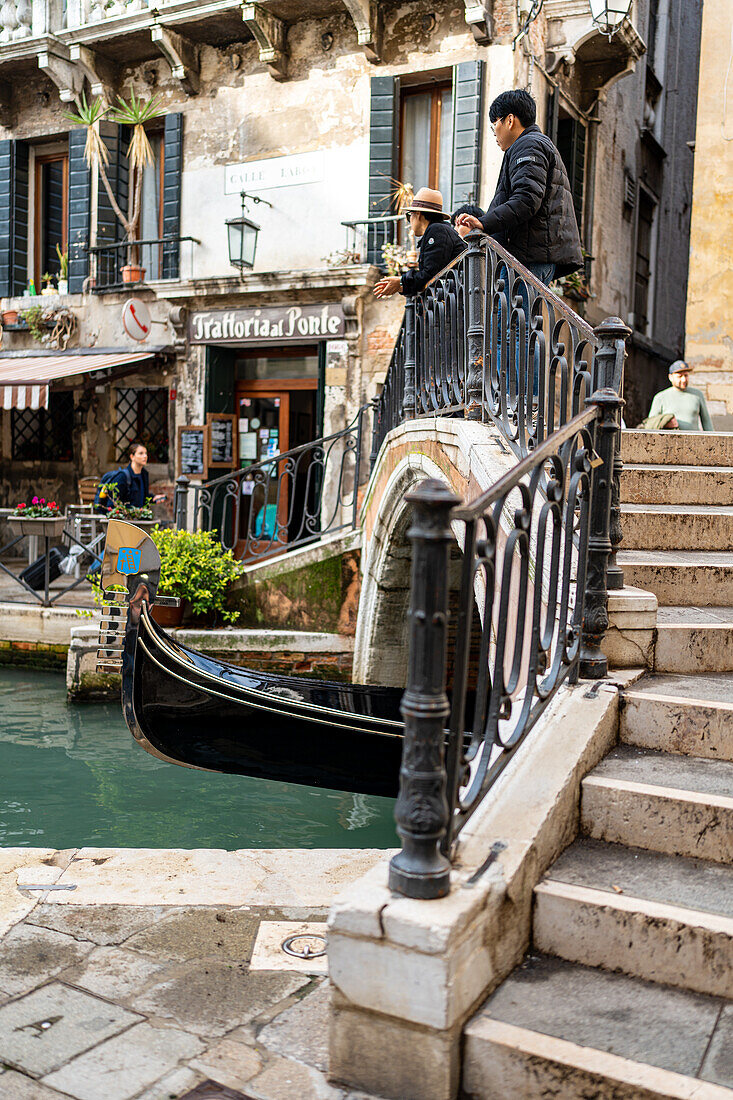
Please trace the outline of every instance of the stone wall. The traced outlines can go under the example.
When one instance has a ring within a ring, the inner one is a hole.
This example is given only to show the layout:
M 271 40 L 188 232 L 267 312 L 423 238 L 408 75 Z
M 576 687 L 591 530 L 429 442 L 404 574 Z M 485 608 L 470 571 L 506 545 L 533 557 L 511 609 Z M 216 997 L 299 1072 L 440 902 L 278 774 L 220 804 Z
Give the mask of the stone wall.
M 695 165 L 690 260 L 690 281 L 687 308 L 687 336 L 684 355 L 695 371 L 690 383 L 705 390 L 715 426 L 720 430 L 733 431 L 733 271 L 730 258 L 733 245 L 733 90 L 730 73 L 731 36 L 733 32 L 733 9 L 727 0 L 705 0 L 702 29 L 699 101 L 694 158 Z

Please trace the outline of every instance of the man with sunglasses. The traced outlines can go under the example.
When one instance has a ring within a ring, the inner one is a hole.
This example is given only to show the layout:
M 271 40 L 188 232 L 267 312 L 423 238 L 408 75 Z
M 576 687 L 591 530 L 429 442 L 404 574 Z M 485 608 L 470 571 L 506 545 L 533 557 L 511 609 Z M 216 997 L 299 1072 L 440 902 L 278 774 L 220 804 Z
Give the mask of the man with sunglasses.
M 494 197 L 485 215 L 480 219 L 466 213 L 459 216 L 457 225 L 482 230 L 492 236 L 545 284 L 582 267 L 583 260 L 577 223 L 568 177 L 558 150 L 536 124 L 536 103 L 527 91 L 513 90 L 501 93 L 491 104 L 489 115 L 496 141 L 504 155 Z

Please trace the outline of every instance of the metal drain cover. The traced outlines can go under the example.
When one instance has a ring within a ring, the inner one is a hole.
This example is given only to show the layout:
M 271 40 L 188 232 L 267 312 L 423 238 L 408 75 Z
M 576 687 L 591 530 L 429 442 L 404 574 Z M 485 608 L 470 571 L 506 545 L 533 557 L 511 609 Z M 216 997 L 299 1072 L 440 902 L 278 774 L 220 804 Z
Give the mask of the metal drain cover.
M 284 952 L 289 955 L 301 959 L 310 959 L 326 955 L 326 938 L 322 935 L 307 933 L 300 933 L 286 938 L 281 945 Z

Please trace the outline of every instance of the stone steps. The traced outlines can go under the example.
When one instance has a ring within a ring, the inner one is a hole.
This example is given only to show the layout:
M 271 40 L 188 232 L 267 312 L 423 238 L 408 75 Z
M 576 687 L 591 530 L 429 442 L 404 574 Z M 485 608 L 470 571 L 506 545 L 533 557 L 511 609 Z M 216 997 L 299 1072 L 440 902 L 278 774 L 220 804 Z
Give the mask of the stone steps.
M 733 467 L 733 433 L 715 433 L 671 431 L 667 432 L 652 432 L 636 430 L 623 430 L 622 435 L 621 456 L 624 463 L 650 465 L 678 466 Z
M 712 759 L 733 761 L 733 678 L 727 674 L 690 676 L 656 675 L 645 677 L 623 693 L 620 718 L 620 738 L 625 744 Z
M 661 605 L 692 606 L 733 606 L 733 553 L 729 551 L 688 550 L 684 551 L 636 550 L 623 548 L 618 554 L 618 560 L 624 572 L 625 584 L 653 592 Z
M 662 854 L 582 837 L 566 850 L 535 889 L 533 936 L 535 949 L 571 961 L 615 971 L 693 991 L 728 998 L 733 998 L 733 868 L 716 862 Z
M 733 1096 L 733 1070 L 730 1063 L 731 1021 L 718 998 L 688 992 L 542 955 L 530 955 L 488 1000 L 466 1027 L 463 1090 L 475 1100 L 541 1100 L 552 1096 L 566 1100 L 664 1100 L 731 1100 Z
M 672 754 L 662 751 L 620 744 L 583 781 L 581 791 L 581 831 L 592 838 L 664 853 L 711 860 L 722 863 L 733 863 L 733 763 Z
M 733 551 L 733 506 L 692 505 L 681 506 L 646 504 L 624 504 L 620 507 L 624 547 L 630 550 L 696 550 L 709 545 L 723 551 Z
M 621 477 L 621 501 L 625 503 L 675 505 L 728 505 L 733 499 L 733 468 L 722 468 L 711 466 L 640 464 L 624 465 Z

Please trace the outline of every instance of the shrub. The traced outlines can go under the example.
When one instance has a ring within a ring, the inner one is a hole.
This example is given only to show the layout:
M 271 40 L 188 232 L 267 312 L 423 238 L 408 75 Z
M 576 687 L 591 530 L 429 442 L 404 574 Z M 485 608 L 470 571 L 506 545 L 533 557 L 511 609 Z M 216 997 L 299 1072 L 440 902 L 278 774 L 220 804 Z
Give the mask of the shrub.
M 161 555 L 161 568 L 159 594 L 188 600 L 192 611 L 197 615 L 218 611 L 226 622 L 235 622 L 239 613 L 225 610 L 226 599 L 231 582 L 241 574 L 243 566 L 233 558 L 232 552 L 223 549 L 212 532 L 204 531 L 193 532 L 157 527 L 150 533 Z

